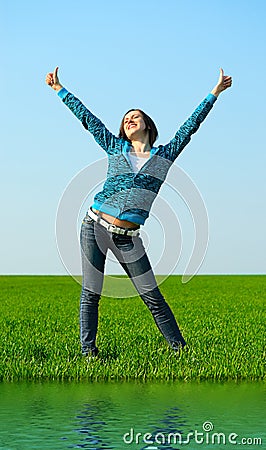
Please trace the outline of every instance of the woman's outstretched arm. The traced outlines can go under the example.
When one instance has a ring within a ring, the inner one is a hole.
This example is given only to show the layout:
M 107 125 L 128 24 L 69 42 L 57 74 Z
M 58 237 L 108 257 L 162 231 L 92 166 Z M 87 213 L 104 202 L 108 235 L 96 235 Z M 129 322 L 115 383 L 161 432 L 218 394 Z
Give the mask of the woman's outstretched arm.
M 229 76 L 224 76 L 223 69 L 220 69 L 220 73 L 218 82 L 212 90 L 207 96 L 200 104 L 195 110 L 192 114 L 178 130 L 173 138 L 167 145 L 163 146 L 165 155 L 169 159 L 174 161 L 181 152 L 190 141 L 193 134 L 197 131 L 201 124 L 209 113 L 218 97 L 220 93 L 228 88 L 232 85 L 232 78 Z
M 71 111 L 81 122 L 85 129 L 89 131 L 93 136 L 96 141 L 106 152 L 110 154 L 114 153 L 114 151 L 118 138 L 114 136 L 96 116 L 90 111 L 85 107 L 81 101 L 63 87 L 59 80 L 58 73 L 58 68 L 57 66 L 53 72 L 49 72 L 46 76 L 46 84 L 56 91 L 59 96 L 66 105 Z

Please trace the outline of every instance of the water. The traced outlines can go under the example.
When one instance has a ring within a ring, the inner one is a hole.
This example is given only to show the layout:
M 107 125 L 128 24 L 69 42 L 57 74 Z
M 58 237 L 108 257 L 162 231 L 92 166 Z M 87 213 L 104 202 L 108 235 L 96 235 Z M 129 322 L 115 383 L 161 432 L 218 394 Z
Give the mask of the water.
M 266 387 L 261 383 L 157 383 L 137 384 L 131 383 L 7 383 L 0 384 L 0 449 L 8 450 L 49 449 L 53 450 L 76 449 L 147 449 L 215 449 L 240 445 L 251 449 L 266 448 L 264 395 Z

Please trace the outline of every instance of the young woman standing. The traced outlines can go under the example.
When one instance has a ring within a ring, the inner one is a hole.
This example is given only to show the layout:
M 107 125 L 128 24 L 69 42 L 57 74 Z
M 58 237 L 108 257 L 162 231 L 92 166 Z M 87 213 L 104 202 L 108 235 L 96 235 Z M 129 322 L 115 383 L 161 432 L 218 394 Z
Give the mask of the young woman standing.
M 90 131 L 98 144 L 105 150 L 108 156 L 108 166 L 107 177 L 102 190 L 95 195 L 93 204 L 89 209 L 82 223 L 80 237 L 83 277 L 80 304 L 80 337 L 83 356 L 97 356 L 98 352 L 96 341 L 98 322 L 98 309 L 103 283 L 105 262 L 108 249 L 112 251 L 132 281 L 138 293 L 151 312 L 158 328 L 174 351 L 182 349 L 186 344 L 171 310 L 159 289 L 138 230 L 148 217 L 153 202 L 173 162 L 188 143 L 213 106 L 220 93 L 231 86 L 232 80 L 230 76 L 225 76 L 221 68 L 218 83 L 176 133 L 173 139 L 166 145 L 153 146 L 158 135 L 156 126 L 151 118 L 140 109 L 131 109 L 124 116 L 121 123 L 118 137 L 114 136 L 95 115 L 90 112 L 78 99 L 61 85 L 58 76 L 58 66 L 54 71 L 47 74 L 46 81 L 81 122 L 86 130 Z

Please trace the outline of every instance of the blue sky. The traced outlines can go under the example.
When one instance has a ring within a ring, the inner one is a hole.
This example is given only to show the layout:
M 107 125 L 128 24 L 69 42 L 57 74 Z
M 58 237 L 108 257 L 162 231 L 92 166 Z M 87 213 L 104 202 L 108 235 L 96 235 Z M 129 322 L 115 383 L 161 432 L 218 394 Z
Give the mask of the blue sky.
M 2 57 L 1 160 L 1 251 L 0 274 L 55 274 L 66 273 L 56 247 L 55 226 L 58 203 L 69 182 L 82 170 L 105 156 L 103 152 L 50 88 L 44 82 L 46 73 L 58 65 L 61 83 L 78 96 L 116 135 L 123 113 L 133 106 L 143 109 L 155 120 L 159 130 L 158 143 L 166 144 L 178 128 L 216 83 L 220 67 L 233 77 L 233 87 L 220 96 L 209 116 L 175 164 L 184 170 L 193 181 L 204 200 L 209 219 L 209 246 L 199 273 L 265 273 L 266 186 L 265 181 L 266 160 L 264 135 L 265 123 L 265 21 L 266 5 L 263 0 L 226 0 L 222 2 L 167 0 L 162 1 L 138 0 L 131 2 L 117 0 L 97 2 L 87 1 L 46 3 L 26 0 L 22 2 L 16 1 L 1 3 L 1 53 Z M 168 195 L 166 188 L 162 193 L 177 212 L 183 236 L 181 257 L 174 273 L 182 273 L 189 257 L 193 235 L 193 224 L 181 200 Z M 151 218 L 145 226 L 150 257 L 154 265 L 162 253 L 160 231 Z M 109 272 L 120 272 L 116 264 L 110 260 Z

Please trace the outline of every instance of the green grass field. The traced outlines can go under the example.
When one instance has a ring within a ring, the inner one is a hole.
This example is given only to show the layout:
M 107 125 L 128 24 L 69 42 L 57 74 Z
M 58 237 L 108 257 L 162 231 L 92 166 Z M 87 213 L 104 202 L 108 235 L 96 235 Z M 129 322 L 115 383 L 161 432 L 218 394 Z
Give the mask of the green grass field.
M 24 379 L 31 380 L 150 380 L 262 380 L 265 375 L 264 369 L 265 353 L 264 306 L 266 287 L 266 276 L 196 276 L 188 284 L 182 285 L 180 276 L 169 276 L 160 287 L 175 315 L 189 348 L 178 356 L 173 353 L 158 331 L 150 313 L 139 297 L 120 299 L 102 298 L 100 305 L 100 323 L 97 343 L 100 351 L 99 357 L 90 362 L 80 356 L 79 332 L 79 305 L 80 285 L 67 276 L 1 276 L 0 331 L 1 356 L 0 361 L 0 380 L 11 381 Z

